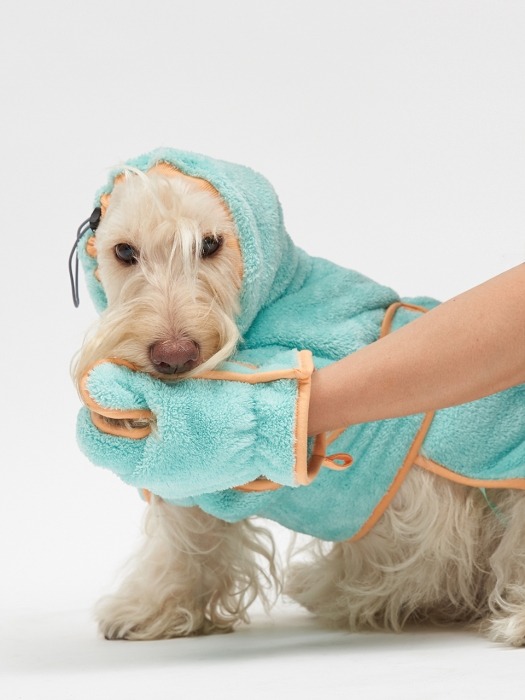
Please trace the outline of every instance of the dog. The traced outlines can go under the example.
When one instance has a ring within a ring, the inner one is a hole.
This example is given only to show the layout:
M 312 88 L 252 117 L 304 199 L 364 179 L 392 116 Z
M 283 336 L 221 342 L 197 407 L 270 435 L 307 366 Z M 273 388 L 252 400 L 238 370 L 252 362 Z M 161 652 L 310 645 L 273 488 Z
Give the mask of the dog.
M 145 538 L 117 592 L 101 600 L 95 609 L 101 633 L 108 639 L 152 640 L 229 631 L 248 619 L 248 608 L 258 598 L 269 608 L 274 594 L 283 592 L 317 616 L 324 624 L 350 630 L 385 629 L 399 631 L 409 622 L 464 623 L 480 626 L 493 640 L 520 647 L 525 643 L 525 497 L 521 489 L 495 488 L 486 491 L 449 480 L 424 469 L 411 469 L 386 509 L 362 538 L 331 542 L 315 537 L 289 562 L 284 575 L 270 531 L 251 518 L 229 523 L 197 506 L 179 506 L 151 494 L 145 517 Z M 157 379 L 176 383 L 214 369 L 233 356 L 245 330 L 238 325 L 245 263 L 234 218 L 216 188 L 206 180 L 159 163 L 147 170 L 130 166 L 121 169 L 110 196 L 101 196 L 102 219 L 96 232 L 96 275 L 107 297 L 107 306 L 76 359 L 73 376 L 79 387 L 90 367 L 105 358 L 118 357 Z

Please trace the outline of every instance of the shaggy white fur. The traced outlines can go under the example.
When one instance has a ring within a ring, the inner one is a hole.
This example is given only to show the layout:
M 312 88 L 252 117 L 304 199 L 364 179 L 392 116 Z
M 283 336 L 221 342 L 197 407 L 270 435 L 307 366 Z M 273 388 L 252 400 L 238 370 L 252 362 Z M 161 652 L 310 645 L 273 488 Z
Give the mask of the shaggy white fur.
M 248 621 L 247 610 L 257 597 L 269 608 L 268 592 L 273 588 L 279 588 L 279 578 L 273 541 L 268 532 L 249 521 L 231 524 L 216 519 L 197 508 L 180 508 L 166 504 L 160 498 L 153 498 L 147 510 L 145 521 L 145 541 L 137 554 L 128 564 L 128 572 L 116 594 L 102 599 L 96 609 L 101 631 L 109 639 L 146 640 L 230 631 L 237 622 Z

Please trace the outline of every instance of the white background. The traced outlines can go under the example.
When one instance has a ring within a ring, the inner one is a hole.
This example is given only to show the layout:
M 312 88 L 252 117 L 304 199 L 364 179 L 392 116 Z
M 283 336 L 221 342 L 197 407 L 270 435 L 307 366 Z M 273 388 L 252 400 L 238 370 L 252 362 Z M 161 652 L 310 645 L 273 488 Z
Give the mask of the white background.
M 79 404 L 68 374 L 69 362 L 95 315 L 83 286 L 79 311 L 72 307 L 66 265 L 77 224 L 90 214 L 93 195 L 114 163 L 164 144 L 250 165 L 270 178 L 282 199 L 288 230 L 302 248 L 359 270 L 407 295 L 429 294 L 444 299 L 523 261 L 525 250 L 525 4 L 518 1 L 287 0 L 113 1 L 23 3 L 4 0 L 0 12 L 1 301 L 2 485 L 0 492 L 1 571 L 0 576 L 0 697 L 4 700 L 52 698 L 142 698 L 156 695 L 229 698 L 303 696 L 417 698 L 493 698 L 499 690 L 522 693 L 525 651 L 505 650 L 468 631 L 418 630 L 398 636 L 385 634 L 350 635 L 319 630 L 309 616 L 290 604 L 279 608 L 271 621 L 256 613 L 253 624 L 231 636 L 137 644 L 104 642 L 98 638 L 88 611 L 128 555 L 138 535 L 143 506 L 134 491 L 87 463 L 75 445 L 74 423 Z

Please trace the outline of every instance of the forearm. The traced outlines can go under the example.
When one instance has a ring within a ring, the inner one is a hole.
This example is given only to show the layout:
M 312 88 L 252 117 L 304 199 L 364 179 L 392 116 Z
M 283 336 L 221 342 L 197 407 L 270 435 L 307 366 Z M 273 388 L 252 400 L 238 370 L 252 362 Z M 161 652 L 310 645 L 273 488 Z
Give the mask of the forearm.
M 407 415 L 464 403 L 507 388 L 525 381 L 525 265 L 522 264 L 442 304 L 413 322 L 350 356 L 317 372 L 313 375 L 309 419 L 309 433 L 314 434 L 351 424 Z

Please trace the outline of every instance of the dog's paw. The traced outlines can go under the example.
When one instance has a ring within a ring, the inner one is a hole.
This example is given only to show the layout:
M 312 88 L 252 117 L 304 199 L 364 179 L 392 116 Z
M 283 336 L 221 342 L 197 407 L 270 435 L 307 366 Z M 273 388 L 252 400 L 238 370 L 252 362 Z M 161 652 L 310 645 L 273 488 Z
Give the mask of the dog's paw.
M 120 639 L 137 641 L 154 640 L 218 633 L 226 633 L 233 630 L 233 624 L 223 622 L 218 624 L 213 622 L 206 617 L 203 611 L 183 607 L 170 601 L 166 602 L 160 607 L 149 605 L 141 599 L 127 599 L 117 596 L 103 598 L 96 607 L 96 616 L 100 633 L 108 640 L 116 640 Z
M 521 647 L 525 646 L 525 608 L 506 616 L 493 618 L 488 623 L 488 636 L 493 641 L 498 642 L 517 647 Z

